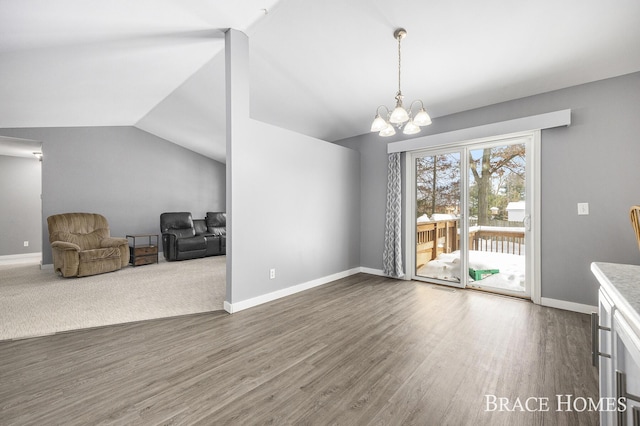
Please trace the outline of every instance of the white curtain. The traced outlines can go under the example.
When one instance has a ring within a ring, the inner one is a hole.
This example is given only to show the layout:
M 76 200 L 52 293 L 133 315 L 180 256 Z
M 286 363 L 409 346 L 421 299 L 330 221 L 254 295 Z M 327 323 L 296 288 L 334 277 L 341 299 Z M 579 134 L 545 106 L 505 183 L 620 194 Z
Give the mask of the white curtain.
M 404 276 L 402 261 L 401 240 L 401 178 L 400 153 L 389 153 L 387 192 L 387 198 L 385 226 L 385 244 L 383 254 L 383 271 L 385 275 L 396 278 L 400 278 Z

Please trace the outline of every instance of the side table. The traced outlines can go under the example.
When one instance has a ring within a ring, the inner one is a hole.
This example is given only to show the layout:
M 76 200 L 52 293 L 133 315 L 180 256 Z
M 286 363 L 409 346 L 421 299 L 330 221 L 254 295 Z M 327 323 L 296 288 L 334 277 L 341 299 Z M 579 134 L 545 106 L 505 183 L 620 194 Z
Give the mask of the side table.
M 130 257 L 130 262 L 134 267 L 147 264 L 158 263 L 158 234 L 137 234 L 135 235 L 126 235 L 126 237 L 129 241 Z

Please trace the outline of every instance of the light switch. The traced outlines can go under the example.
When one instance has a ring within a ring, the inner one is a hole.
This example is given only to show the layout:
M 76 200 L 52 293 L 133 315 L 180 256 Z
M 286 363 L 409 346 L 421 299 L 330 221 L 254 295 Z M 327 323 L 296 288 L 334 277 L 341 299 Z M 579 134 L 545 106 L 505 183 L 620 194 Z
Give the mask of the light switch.
M 589 215 L 589 204 L 587 203 L 578 203 L 577 205 L 578 215 Z

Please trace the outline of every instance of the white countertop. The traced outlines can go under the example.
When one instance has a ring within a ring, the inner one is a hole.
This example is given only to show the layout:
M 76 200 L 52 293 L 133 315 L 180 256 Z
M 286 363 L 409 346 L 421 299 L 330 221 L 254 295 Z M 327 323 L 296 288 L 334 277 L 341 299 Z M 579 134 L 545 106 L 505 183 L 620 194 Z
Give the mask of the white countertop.
M 595 262 L 590 265 L 592 271 L 616 307 L 638 333 L 640 333 L 640 265 L 635 265 L 608 263 Z

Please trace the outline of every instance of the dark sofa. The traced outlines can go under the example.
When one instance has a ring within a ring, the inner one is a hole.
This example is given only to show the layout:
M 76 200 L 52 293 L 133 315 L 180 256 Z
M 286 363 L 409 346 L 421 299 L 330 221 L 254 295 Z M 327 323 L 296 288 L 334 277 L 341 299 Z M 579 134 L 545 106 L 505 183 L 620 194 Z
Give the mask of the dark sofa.
M 164 256 L 167 261 L 182 260 L 226 254 L 226 212 L 207 212 L 206 219 L 193 219 L 190 212 L 167 212 L 160 215 L 160 223 Z

